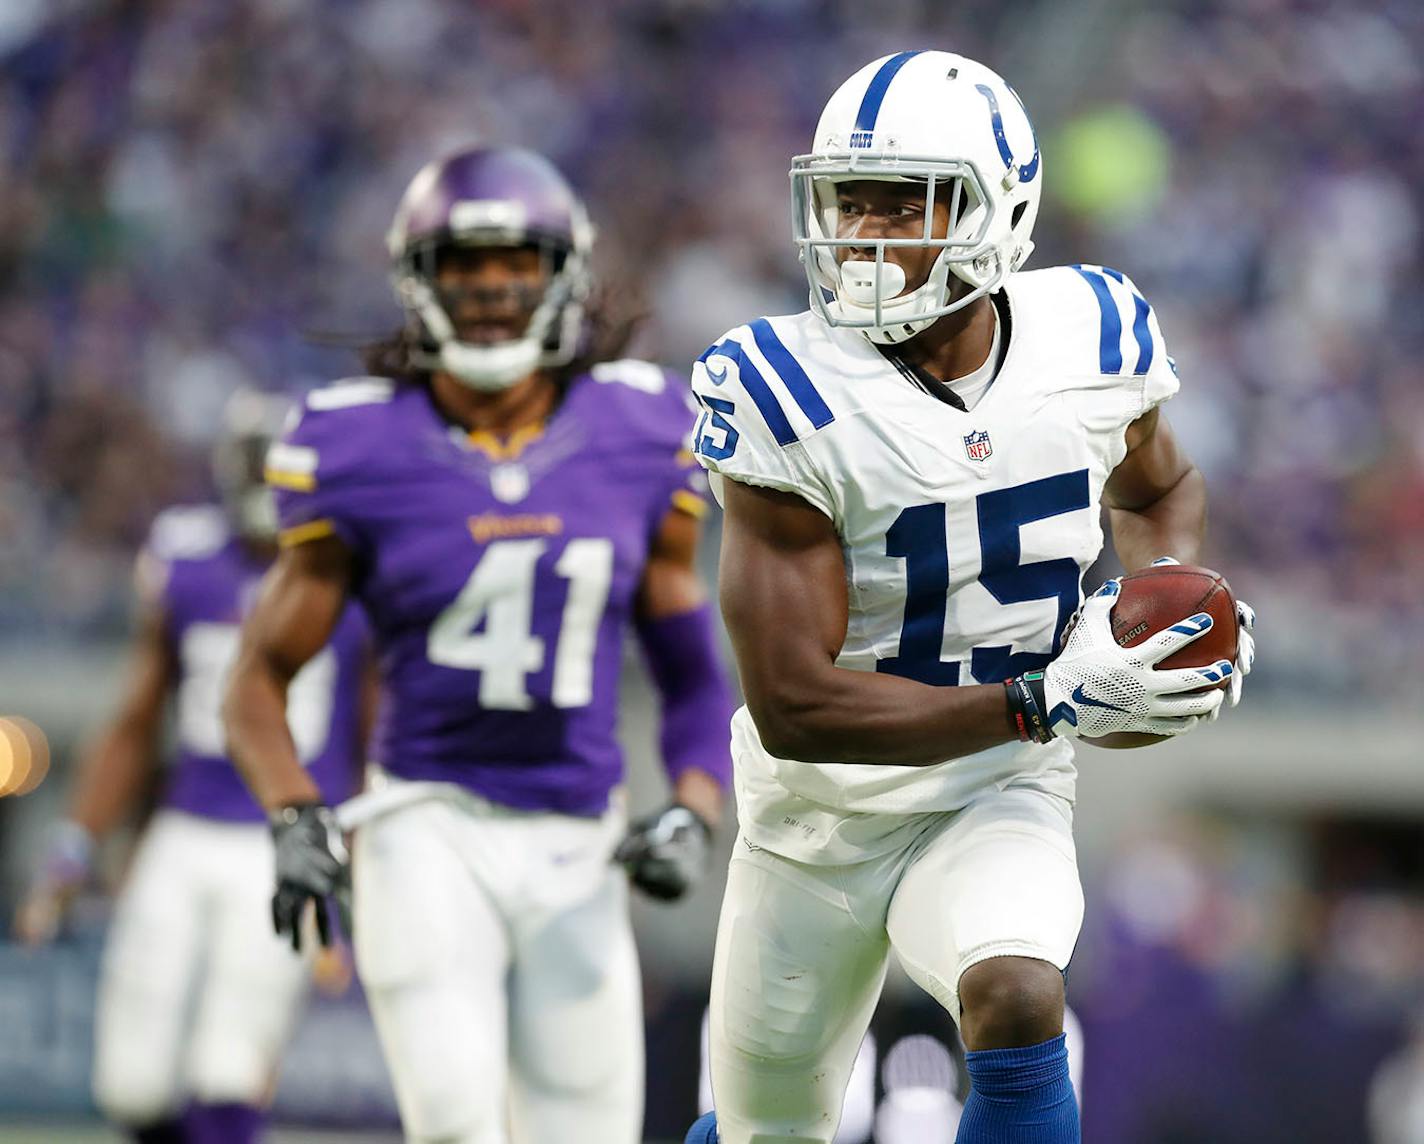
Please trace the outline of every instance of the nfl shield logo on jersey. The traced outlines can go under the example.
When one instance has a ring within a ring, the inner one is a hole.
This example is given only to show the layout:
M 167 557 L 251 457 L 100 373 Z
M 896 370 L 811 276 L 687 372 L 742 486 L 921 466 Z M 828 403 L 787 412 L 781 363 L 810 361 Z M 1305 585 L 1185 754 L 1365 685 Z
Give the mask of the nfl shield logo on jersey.
M 981 429 L 981 431 L 973 431 L 963 437 L 966 452 L 969 459 L 982 462 L 988 459 L 992 454 L 992 446 L 988 432 Z
M 524 465 L 516 463 L 504 463 L 494 467 L 490 472 L 491 491 L 496 498 L 507 505 L 521 501 L 528 495 L 530 488 L 530 479 L 528 471 Z

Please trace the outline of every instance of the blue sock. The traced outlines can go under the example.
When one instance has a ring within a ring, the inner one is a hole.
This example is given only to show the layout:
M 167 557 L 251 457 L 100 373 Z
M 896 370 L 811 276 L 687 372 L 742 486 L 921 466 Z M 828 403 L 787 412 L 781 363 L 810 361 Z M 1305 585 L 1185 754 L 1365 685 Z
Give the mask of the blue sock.
M 1065 1039 L 1062 1035 L 1035 1046 L 967 1052 L 966 1062 L 972 1086 L 958 1130 L 955 1144 L 1081 1144 L 1081 1131 L 1075 1096 L 1070 1079 Z
M 698 1119 L 689 1130 L 684 1139 L 684 1144 L 718 1144 L 720 1138 L 717 1132 L 715 1112 L 709 1112 Z

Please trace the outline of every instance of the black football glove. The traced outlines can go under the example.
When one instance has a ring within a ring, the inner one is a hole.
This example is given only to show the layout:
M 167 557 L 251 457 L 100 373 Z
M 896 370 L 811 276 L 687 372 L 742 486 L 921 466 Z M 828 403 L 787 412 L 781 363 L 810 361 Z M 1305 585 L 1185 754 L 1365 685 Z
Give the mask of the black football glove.
M 684 805 L 675 802 L 661 810 L 634 822 L 614 855 L 614 861 L 624 864 L 633 883 L 646 894 L 661 901 L 674 901 L 685 895 L 703 878 L 709 865 L 712 833 L 710 826 L 697 814 Z
M 318 803 L 279 808 L 270 818 L 276 849 L 276 890 L 272 902 L 273 923 L 278 934 L 289 936 L 294 950 L 301 949 L 301 921 L 308 900 L 314 903 L 318 935 L 323 946 L 333 944 L 326 899 L 334 900 L 344 929 L 349 935 L 349 880 L 348 853 L 339 827 L 329 807 Z

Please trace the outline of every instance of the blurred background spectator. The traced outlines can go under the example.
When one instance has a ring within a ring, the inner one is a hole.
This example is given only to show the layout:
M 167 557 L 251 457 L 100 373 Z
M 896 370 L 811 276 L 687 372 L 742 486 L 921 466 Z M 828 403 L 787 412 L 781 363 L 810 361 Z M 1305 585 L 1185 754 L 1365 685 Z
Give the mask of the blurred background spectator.
M 1040 128 L 1048 196 L 1034 265 L 1086 260 L 1126 268 L 1158 310 L 1186 384 L 1171 414 L 1215 489 L 1213 557 L 1263 612 L 1274 647 L 1253 686 L 1402 691 L 1424 656 L 1424 307 L 1418 271 L 1424 9 L 1408 0 L 1180 0 L 1158 4 L 902 3 L 871 6 L 822 0 L 453 3 L 439 0 L 183 0 L 13 0 L 0 23 L 0 436 L 0 607 L 6 629 L 80 640 L 113 633 L 124 623 L 127 555 L 159 503 L 201 493 L 200 453 L 223 395 L 241 381 L 294 389 L 355 368 L 351 355 L 309 340 L 311 333 L 379 334 L 394 322 L 381 239 L 400 186 L 426 157 L 477 136 L 524 143 L 554 156 L 586 192 L 611 248 L 637 251 L 637 264 L 616 268 L 650 306 L 642 352 L 685 364 L 718 332 L 751 314 L 800 309 L 804 287 L 788 240 L 786 171 L 834 82 L 873 55 L 911 43 L 943 45 L 988 58 L 1018 85 Z M 1297 618 L 1326 614 L 1326 634 L 1296 645 Z
M 834 85 L 874 56 L 908 47 L 943 47 L 983 59 L 1016 84 L 1039 129 L 1046 196 L 1031 267 L 1082 261 L 1121 267 L 1155 305 L 1184 383 L 1168 414 L 1212 486 L 1211 562 L 1259 609 L 1262 652 L 1243 716 L 1186 751 L 1087 756 L 1078 821 L 1091 916 L 1071 993 L 1088 1035 L 1087 1139 L 1123 1141 L 1362 1139 L 1370 1068 L 1378 1139 L 1421 1142 L 1424 1058 L 1404 1022 L 1424 1008 L 1424 792 L 1418 778 L 1418 685 L 1424 657 L 1424 284 L 1420 269 L 1424 139 L 1424 6 L 1413 0 L 588 0 L 4 0 L 0 13 L 0 710 L 17 710 L 2 691 L 43 662 L 64 664 L 47 690 L 96 688 L 51 735 L 60 775 L 76 725 L 98 713 L 108 648 L 128 629 L 132 554 L 159 506 L 209 495 L 205 456 L 222 400 L 239 383 L 292 392 L 358 369 L 347 343 L 386 333 L 400 318 L 388 290 L 382 237 L 402 186 L 431 155 L 481 137 L 546 151 L 586 195 L 609 248 L 634 252 L 637 261 L 606 270 L 649 311 L 636 351 L 684 367 L 721 331 L 754 315 L 803 309 L 806 288 L 790 242 L 787 170 Z M 1221 1059 L 1238 1063 L 1306 1023 L 1320 1034 L 1307 1054 L 1351 1053 L 1356 1068 L 1320 1079 L 1297 1069 L 1293 1092 L 1352 1093 L 1349 1115 L 1320 1137 L 1261 1120 L 1206 1136 L 1191 1114 L 1226 1071 L 1192 1071 L 1177 1106 L 1161 1060 L 1130 1049 L 1193 1013 Z M 644 916 L 652 990 L 674 975 L 657 953 L 711 933 Z M 30 849 L 12 844 L 0 869 L 0 903 L 15 888 Z

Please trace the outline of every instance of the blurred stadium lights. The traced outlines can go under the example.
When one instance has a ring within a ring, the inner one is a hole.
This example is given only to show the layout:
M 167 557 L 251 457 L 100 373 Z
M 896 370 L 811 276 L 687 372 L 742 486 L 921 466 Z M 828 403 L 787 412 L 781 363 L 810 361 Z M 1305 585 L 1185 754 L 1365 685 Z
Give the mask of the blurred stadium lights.
M 49 771 L 50 753 L 48 741 L 43 731 L 30 720 L 16 716 L 0 716 L 0 798 L 25 795 L 36 789 L 44 780 Z

